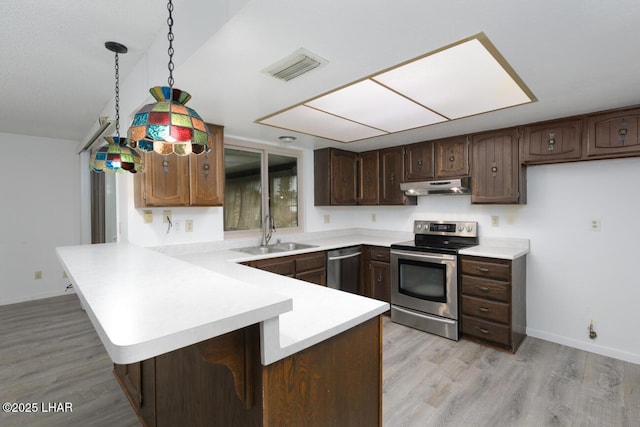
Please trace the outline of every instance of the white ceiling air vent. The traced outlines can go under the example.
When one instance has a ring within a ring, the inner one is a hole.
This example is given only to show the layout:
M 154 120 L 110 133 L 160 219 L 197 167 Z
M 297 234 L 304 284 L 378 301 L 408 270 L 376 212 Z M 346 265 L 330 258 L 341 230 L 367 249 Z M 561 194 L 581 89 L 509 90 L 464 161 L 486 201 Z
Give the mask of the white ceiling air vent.
M 275 63 L 262 71 L 274 77 L 285 81 L 289 81 L 318 67 L 326 63 L 327 61 L 312 53 L 304 48 L 300 48 L 289 56 Z

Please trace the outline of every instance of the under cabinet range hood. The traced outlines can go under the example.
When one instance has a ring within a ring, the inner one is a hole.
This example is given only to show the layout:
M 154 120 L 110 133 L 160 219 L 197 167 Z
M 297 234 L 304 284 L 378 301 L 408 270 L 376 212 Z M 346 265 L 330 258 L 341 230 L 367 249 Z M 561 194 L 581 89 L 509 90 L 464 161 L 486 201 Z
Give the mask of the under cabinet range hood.
M 401 189 L 407 196 L 434 195 L 451 195 L 470 194 L 470 177 L 462 177 L 464 178 L 459 178 L 443 180 L 437 180 L 414 182 L 406 182 L 400 184 Z

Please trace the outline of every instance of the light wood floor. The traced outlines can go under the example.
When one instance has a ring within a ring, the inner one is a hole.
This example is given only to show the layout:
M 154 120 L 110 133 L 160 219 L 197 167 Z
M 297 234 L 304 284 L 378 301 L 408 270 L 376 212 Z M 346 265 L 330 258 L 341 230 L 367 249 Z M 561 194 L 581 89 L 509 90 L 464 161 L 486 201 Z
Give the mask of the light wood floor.
M 421 426 L 640 426 L 640 366 L 528 337 L 516 355 L 496 351 L 465 340 L 454 342 L 395 324 L 384 318 L 383 382 L 383 414 L 385 427 Z M 85 313 L 81 310 L 75 294 L 43 300 L 0 307 L 0 402 L 72 402 L 72 413 L 0 413 L 0 426 L 64 426 L 131 427 L 140 425 L 111 372 L 111 363 Z

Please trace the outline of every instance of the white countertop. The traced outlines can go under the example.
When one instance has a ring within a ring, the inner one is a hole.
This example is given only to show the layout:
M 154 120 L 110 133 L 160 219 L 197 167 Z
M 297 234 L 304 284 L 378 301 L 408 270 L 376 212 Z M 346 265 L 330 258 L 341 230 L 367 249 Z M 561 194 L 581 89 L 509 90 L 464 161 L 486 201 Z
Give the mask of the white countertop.
M 324 287 L 245 266 L 238 262 L 310 252 L 363 244 L 389 247 L 393 243 L 409 239 L 406 233 L 363 233 L 350 231 L 338 232 L 313 234 L 310 239 L 283 239 L 317 245 L 313 248 L 256 256 L 232 250 L 213 247 L 180 248 L 171 255 L 162 252 L 170 252 L 169 248 L 150 249 L 123 243 L 74 246 L 57 248 L 58 256 L 108 353 L 115 363 L 124 364 L 140 361 L 257 323 L 261 325 L 261 362 L 267 365 L 325 340 L 387 311 L 390 305 L 384 302 Z M 463 250 L 463 254 L 512 259 L 527 254 L 530 242 L 525 239 L 481 239 L 480 246 Z
M 465 249 L 459 251 L 459 254 L 503 259 L 508 259 L 513 260 L 529 253 L 529 239 L 498 238 L 480 238 L 480 245 Z

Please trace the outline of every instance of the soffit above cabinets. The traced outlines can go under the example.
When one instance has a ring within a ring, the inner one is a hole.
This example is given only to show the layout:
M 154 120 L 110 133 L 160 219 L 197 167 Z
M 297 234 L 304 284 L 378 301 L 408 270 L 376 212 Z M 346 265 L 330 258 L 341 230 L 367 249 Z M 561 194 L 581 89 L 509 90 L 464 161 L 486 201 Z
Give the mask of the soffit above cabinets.
M 337 89 L 257 120 L 258 123 L 346 143 L 407 130 L 533 102 L 537 99 L 484 34 L 480 33 Z

